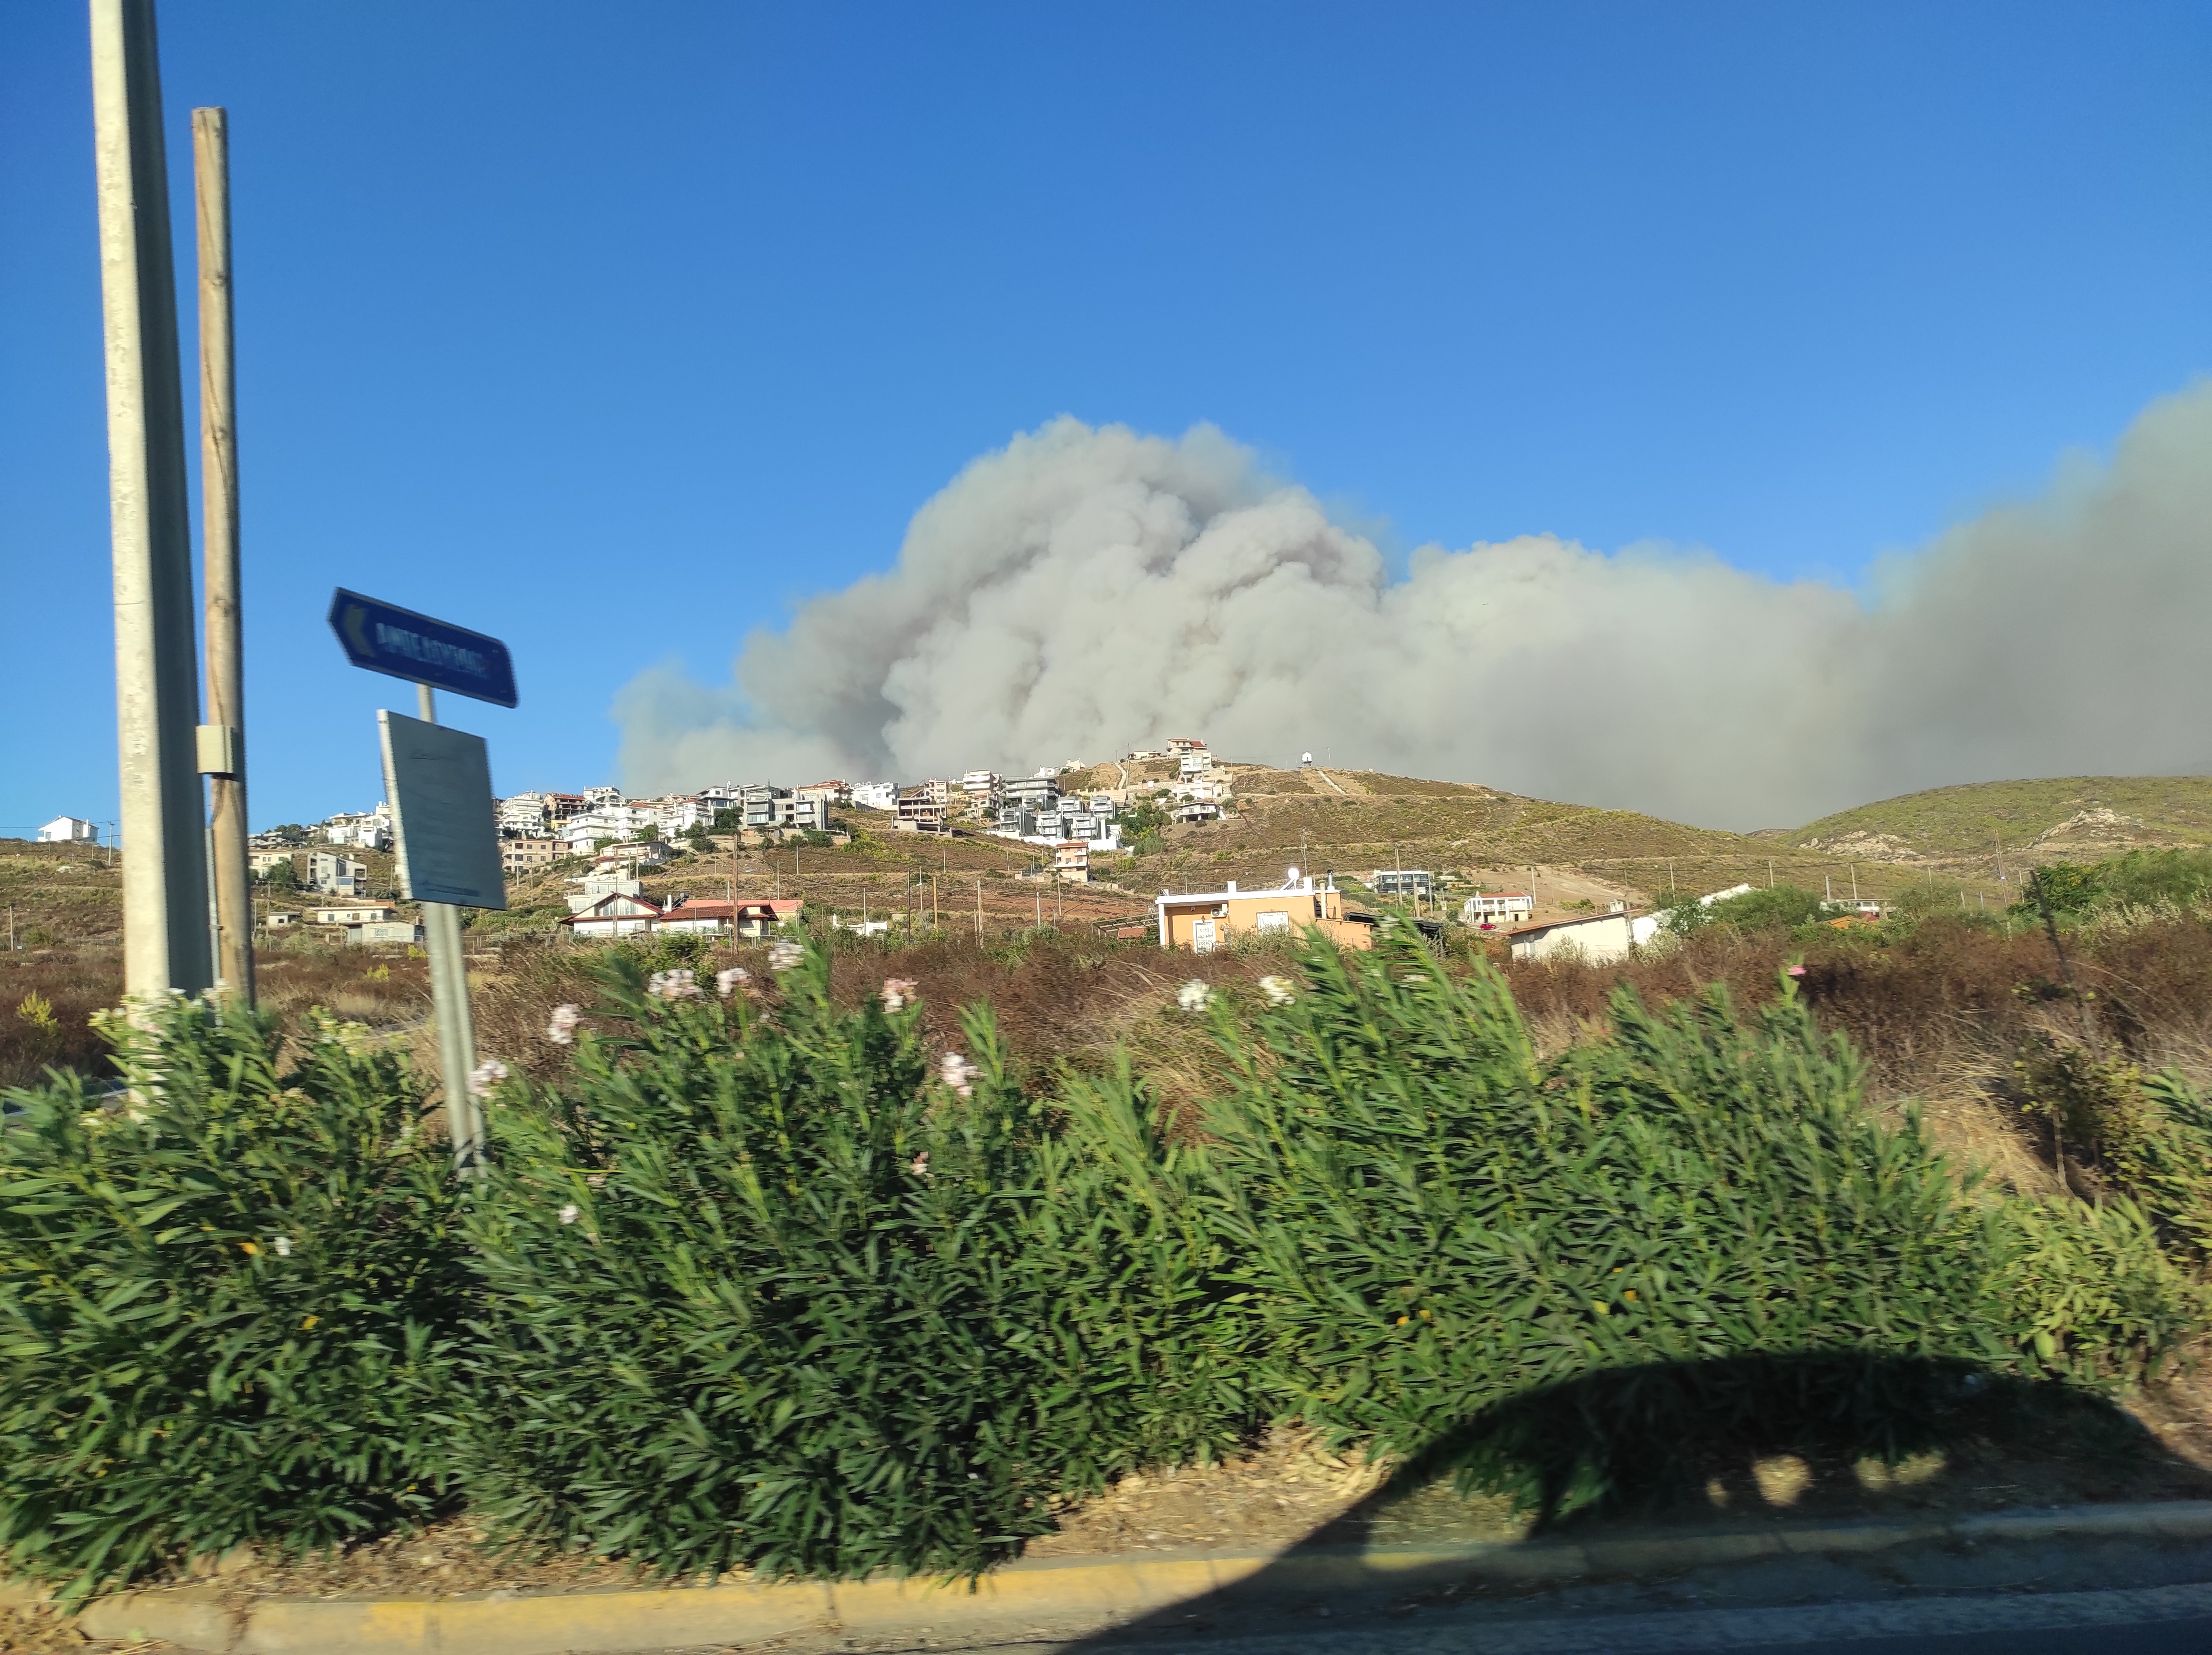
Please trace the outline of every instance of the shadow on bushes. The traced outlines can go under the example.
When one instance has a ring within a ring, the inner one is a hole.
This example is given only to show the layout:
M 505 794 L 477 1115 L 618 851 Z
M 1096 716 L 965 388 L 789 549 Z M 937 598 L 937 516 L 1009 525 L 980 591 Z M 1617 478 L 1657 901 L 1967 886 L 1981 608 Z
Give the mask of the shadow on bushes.
M 2115 1471 L 2142 1466 L 2154 1456 L 2212 1494 L 2212 1478 L 2172 1455 L 2134 1418 L 2104 1398 L 2063 1383 L 1996 1373 L 1966 1362 L 1844 1353 L 1741 1357 L 1605 1369 L 1504 1401 L 1442 1436 L 1408 1462 L 1375 1497 L 1383 1506 L 1449 1476 L 1461 1488 L 1510 1493 L 1534 1520 L 1531 1536 L 1606 1521 L 1759 1508 L 1782 1489 L 1790 1504 L 1888 1485 L 1893 1468 L 1912 1460 L 1936 1477 L 1963 1445 L 2035 1453 L 2063 1441 L 2070 1453 Z M 1762 1485 L 1759 1466 L 1788 1459 L 1802 1465 Z

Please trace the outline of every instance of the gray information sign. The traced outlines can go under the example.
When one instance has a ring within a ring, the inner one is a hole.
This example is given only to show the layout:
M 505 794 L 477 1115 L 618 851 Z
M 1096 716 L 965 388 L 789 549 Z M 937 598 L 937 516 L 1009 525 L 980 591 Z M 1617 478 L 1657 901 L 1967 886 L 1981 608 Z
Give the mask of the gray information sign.
M 392 803 L 400 892 L 410 900 L 502 911 L 507 907 L 485 741 L 479 737 L 383 709 L 379 714 L 387 797 Z

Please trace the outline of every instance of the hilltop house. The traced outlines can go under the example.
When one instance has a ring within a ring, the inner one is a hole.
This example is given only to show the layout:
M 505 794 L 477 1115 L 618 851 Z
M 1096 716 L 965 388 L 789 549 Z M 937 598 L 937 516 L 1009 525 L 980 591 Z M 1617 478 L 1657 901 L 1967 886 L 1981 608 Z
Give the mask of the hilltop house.
M 1346 912 L 1332 880 L 1320 882 L 1292 868 L 1282 888 L 1242 892 L 1233 880 L 1221 892 L 1163 894 L 1156 900 L 1159 946 L 1207 953 L 1227 945 L 1236 935 L 1280 933 L 1312 929 L 1343 947 L 1364 949 L 1372 946 L 1373 915 Z
M 97 828 L 94 823 L 85 820 L 61 815 L 38 828 L 37 841 L 42 843 L 79 843 L 97 842 Z
M 1434 895 L 1434 876 L 1431 870 L 1391 869 L 1372 870 L 1367 882 L 1377 896 L 1430 900 Z
M 317 851 L 309 854 L 307 885 L 310 889 L 328 895 L 353 896 L 366 893 L 368 870 L 363 861 L 331 852 Z
M 500 843 L 502 872 L 510 875 L 539 871 L 550 866 L 564 854 L 565 847 L 562 840 L 549 834 L 501 839 Z

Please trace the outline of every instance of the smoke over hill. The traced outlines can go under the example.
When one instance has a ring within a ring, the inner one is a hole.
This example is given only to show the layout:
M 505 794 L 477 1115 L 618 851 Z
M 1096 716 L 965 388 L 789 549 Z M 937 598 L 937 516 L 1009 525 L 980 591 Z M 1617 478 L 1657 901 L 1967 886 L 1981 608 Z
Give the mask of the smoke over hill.
M 728 778 L 918 777 L 985 763 L 1014 772 L 1200 732 L 1229 755 L 1285 762 L 1328 748 L 1337 761 L 1740 828 L 1800 822 L 1856 801 L 1948 782 L 2026 775 L 2152 773 L 2193 765 L 2212 751 L 2205 632 L 2212 614 L 2212 385 L 2154 403 L 2127 432 L 2108 468 L 2073 467 L 2040 498 L 1993 511 L 1878 567 L 1866 592 L 1764 579 L 1702 553 L 1643 546 L 1605 555 L 1547 535 L 1415 553 L 1406 579 L 1392 581 L 1376 548 L 1210 427 L 1173 440 L 1062 419 L 975 461 L 915 514 L 894 567 L 802 604 L 786 630 L 750 635 L 724 688 L 653 670 L 619 694 L 623 778 L 640 791 Z

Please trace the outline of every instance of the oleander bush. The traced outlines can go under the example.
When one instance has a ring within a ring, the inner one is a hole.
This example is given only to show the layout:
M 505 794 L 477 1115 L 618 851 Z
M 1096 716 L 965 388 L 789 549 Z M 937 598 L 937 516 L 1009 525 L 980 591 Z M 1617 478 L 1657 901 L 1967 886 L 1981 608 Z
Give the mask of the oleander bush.
M 576 1028 L 574 1075 L 560 1087 L 509 1083 L 495 1112 L 498 1179 L 474 1229 L 487 1300 L 471 1361 L 472 1410 L 462 1468 L 478 1513 L 531 1541 L 623 1552 L 686 1573 L 750 1563 L 773 1573 L 842 1573 L 877 1567 L 975 1569 L 1049 1526 L 1052 1496 L 1141 1462 L 1201 1456 L 1232 1443 L 1243 1424 L 1241 1366 L 1205 1312 L 1217 1270 L 1182 1158 L 1148 1132 L 1132 1082 L 1102 1088 L 1051 1117 L 1013 1088 L 988 1012 L 968 1015 L 968 1052 L 932 1066 L 919 1012 L 893 985 L 854 1012 L 830 1002 L 828 956 L 817 950 L 783 970 L 764 1011 L 750 982 L 720 995 L 679 967 L 645 979 L 635 956 L 607 956 L 602 1004 Z
M 2212 1108 L 2169 1077 L 2100 1130 L 2118 1187 L 2103 1203 L 2009 1198 L 1947 1166 L 1917 1124 L 1878 1121 L 1850 1043 L 1820 1037 L 1795 991 L 1746 1015 L 1721 990 L 1658 1010 L 1618 994 L 1605 1034 L 1540 1062 L 1500 973 L 1449 969 L 1409 930 L 1387 930 L 1372 953 L 1304 949 L 1295 978 L 1185 984 L 1174 1011 L 1214 1041 L 1204 1064 L 1206 1116 L 1172 1111 L 1133 1067 L 1018 1078 L 987 1007 L 969 1006 L 949 1053 L 906 982 L 834 997 L 830 953 L 780 943 L 760 980 L 608 950 L 587 1011 L 564 1006 L 493 1097 L 490 1176 L 465 1191 L 421 1136 L 415 1078 L 356 1031 L 318 1017 L 290 1073 L 270 1021 L 179 1002 L 116 1034 L 129 1094 L 104 1104 L 66 1080 L 27 1094 L 0 1145 L 0 1539 L 14 1567 L 90 1583 L 246 1539 L 320 1545 L 452 1508 L 523 1544 L 623 1555 L 668 1573 L 975 1571 L 1051 1527 L 1054 1502 L 1139 1466 L 1211 1458 L 1287 1418 L 1516 1494 L 1553 1517 L 1677 1478 L 1700 1434 L 1780 1446 L 1840 1428 L 1852 1452 L 1909 1452 L 1969 1397 L 2097 1389 L 2145 1373 L 2212 1314 L 2197 1276 Z
M 9 1569 L 67 1582 L 74 1591 L 245 1540 L 292 1549 L 326 1544 L 430 1513 L 444 1488 L 445 1432 L 435 1418 L 468 1279 L 447 1154 L 416 1131 L 422 1107 L 410 1075 L 357 1029 L 316 1019 L 295 1067 L 285 1069 L 271 1020 L 179 999 L 149 1009 L 141 1028 L 104 1019 L 128 1091 L 95 1099 L 75 1076 L 14 1094 L 0 1145 L 0 1551 Z
M 1900 1419 L 1911 1410 L 1883 1387 L 1929 1362 L 2094 1381 L 2139 1373 L 2204 1320 L 2204 1294 L 2164 1257 L 2140 1211 L 2002 1201 L 1955 1175 L 1913 1121 L 1886 1127 L 1862 1106 L 1863 1068 L 1843 1040 L 1823 1040 L 1793 993 L 1742 1020 L 1719 991 L 1656 1014 L 1625 991 L 1613 1003 L 1610 1035 L 1540 1067 L 1502 979 L 1486 969 L 1455 979 L 1409 937 L 1365 955 L 1310 954 L 1304 995 L 1248 1032 L 1224 1013 L 1220 1033 L 1238 1073 L 1213 1112 L 1221 1228 L 1263 1328 L 1271 1406 L 1404 1454 L 1425 1455 L 1449 1439 L 1471 1481 L 1528 1490 L 1524 1444 L 1467 1439 L 1463 1428 L 1510 1399 L 1613 1370 L 1696 1373 L 1695 1385 L 1620 1388 L 1607 1430 L 1614 1435 L 1677 1430 L 1685 1394 L 1707 1410 L 1774 1428 L 1776 1412 Z M 1793 1358 L 1787 1379 L 1754 1358 Z M 1607 1491 L 1586 1479 L 1574 1498 L 1598 1500 Z

